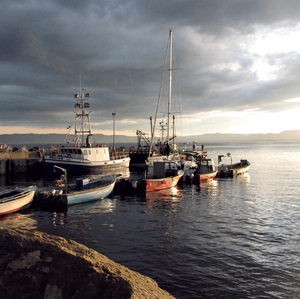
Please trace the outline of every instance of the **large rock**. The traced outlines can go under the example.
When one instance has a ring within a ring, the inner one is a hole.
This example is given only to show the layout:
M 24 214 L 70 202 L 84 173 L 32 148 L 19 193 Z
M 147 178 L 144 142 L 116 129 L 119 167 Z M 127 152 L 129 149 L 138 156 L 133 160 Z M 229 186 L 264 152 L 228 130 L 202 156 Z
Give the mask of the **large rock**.
M 106 257 L 91 249 L 74 241 L 35 231 L 15 229 L 0 229 L 0 298 L 12 299 L 19 298 L 67 299 L 110 298 L 139 298 L 175 298 L 159 287 L 155 281 L 114 262 Z

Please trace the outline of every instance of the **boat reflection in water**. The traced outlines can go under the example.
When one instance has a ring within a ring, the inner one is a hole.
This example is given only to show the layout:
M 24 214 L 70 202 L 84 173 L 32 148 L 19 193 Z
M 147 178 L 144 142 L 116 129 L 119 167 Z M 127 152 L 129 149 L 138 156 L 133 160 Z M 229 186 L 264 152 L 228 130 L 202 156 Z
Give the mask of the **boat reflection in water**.
M 37 229 L 37 221 L 32 218 L 33 214 L 26 211 L 27 212 L 20 213 L 16 213 L 10 214 L 0 217 L 0 227 L 14 229 L 14 228 L 29 229 Z
M 183 194 L 182 195 L 182 190 L 177 187 L 179 186 L 175 186 L 168 189 L 165 189 L 152 192 L 148 192 L 145 197 L 146 202 L 155 202 L 176 203 L 181 201 Z

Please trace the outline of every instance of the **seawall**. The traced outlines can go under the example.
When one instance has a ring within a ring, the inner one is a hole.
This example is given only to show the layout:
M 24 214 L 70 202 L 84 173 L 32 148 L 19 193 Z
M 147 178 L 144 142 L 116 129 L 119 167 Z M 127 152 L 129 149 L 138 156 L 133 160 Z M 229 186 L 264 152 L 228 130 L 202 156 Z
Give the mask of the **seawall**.
M 43 167 L 44 167 L 43 162 L 43 158 L 40 150 L 33 150 L 35 151 L 20 152 L 14 151 L 16 152 L 0 152 L 0 175 L 10 175 L 18 173 L 25 173 L 29 172 L 42 171 Z

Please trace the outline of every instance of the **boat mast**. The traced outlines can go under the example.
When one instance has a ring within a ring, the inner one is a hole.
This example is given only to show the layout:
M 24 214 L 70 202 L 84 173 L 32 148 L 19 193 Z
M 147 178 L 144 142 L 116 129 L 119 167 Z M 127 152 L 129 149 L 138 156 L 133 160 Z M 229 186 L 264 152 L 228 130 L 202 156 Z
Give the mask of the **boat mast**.
M 175 115 L 173 115 L 173 139 L 171 140 L 173 140 L 172 144 L 172 148 L 175 149 L 177 149 L 177 146 L 175 146 Z
M 170 130 L 170 121 L 171 107 L 172 89 L 172 49 L 172 30 L 170 30 L 169 35 L 170 42 L 169 55 L 169 86 L 168 105 L 168 114 L 167 123 L 168 127 L 167 132 L 167 155 L 169 154 L 169 150 Z
M 162 78 L 161 83 L 158 100 L 156 110 L 153 127 L 152 126 L 151 135 L 151 144 L 149 153 L 148 158 L 150 157 L 151 153 L 151 149 L 153 148 L 155 131 L 157 118 L 159 108 L 161 97 L 163 86 L 164 78 L 166 69 L 168 53 L 170 50 L 170 37 L 172 36 L 172 32 L 170 29 L 170 32 L 168 42 L 167 50 L 165 55 L 163 72 L 162 73 Z M 169 117 L 169 114 L 168 115 Z
M 74 97 L 78 99 L 79 103 L 75 104 L 75 108 L 78 108 L 78 111 L 76 112 L 75 131 L 75 146 L 80 146 L 79 142 L 79 138 L 78 135 L 82 135 L 81 144 L 83 147 L 84 143 L 84 137 L 86 133 L 87 135 L 86 142 L 85 146 L 90 146 L 91 144 L 90 137 L 92 136 L 91 131 L 91 127 L 89 115 L 90 112 L 86 112 L 86 109 L 90 108 L 89 107 L 89 103 L 85 103 L 89 98 L 92 95 L 89 93 L 84 94 L 84 88 L 83 90 L 82 88 L 80 96 L 79 93 L 75 94 Z M 77 130 L 77 124 L 80 123 L 80 126 Z

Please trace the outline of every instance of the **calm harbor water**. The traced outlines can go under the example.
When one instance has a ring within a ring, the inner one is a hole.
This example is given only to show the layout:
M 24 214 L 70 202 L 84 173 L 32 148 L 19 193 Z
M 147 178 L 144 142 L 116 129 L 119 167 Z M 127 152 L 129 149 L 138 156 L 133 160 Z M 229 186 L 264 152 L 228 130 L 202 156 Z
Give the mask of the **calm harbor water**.
M 117 262 L 156 280 L 159 286 L 171 293 L 174 297 L 183 299 L 206 298 L 299 298 L 300 290 L 300 234 L 299 230 L 300 224 L 300 143 L 282 142 L 255 142 L 253 143 L 233 143 L 205 144 L 208 155 L 216 161 L 218 155 L 230 152 L 235 163 L 242 158 L 250 160 L 252 166 L 247 174 L 235 178 L 219 179 L 205 183 L 200 186 L 181 184 L 176 188 L 151 194 L 145 199 L 134 195 L 123 197 L 116 195 L 100 201 L 69 207 L 68 211 L 63 213 L 31 209 L 25 212 L 1 218 L 0 227 L 13 227 L 30 228 L 74 240 L 96 250 Z M 5 184 L 3 178 L 0 183 Z M 17 181 L 12 184 L 22 183 Z

